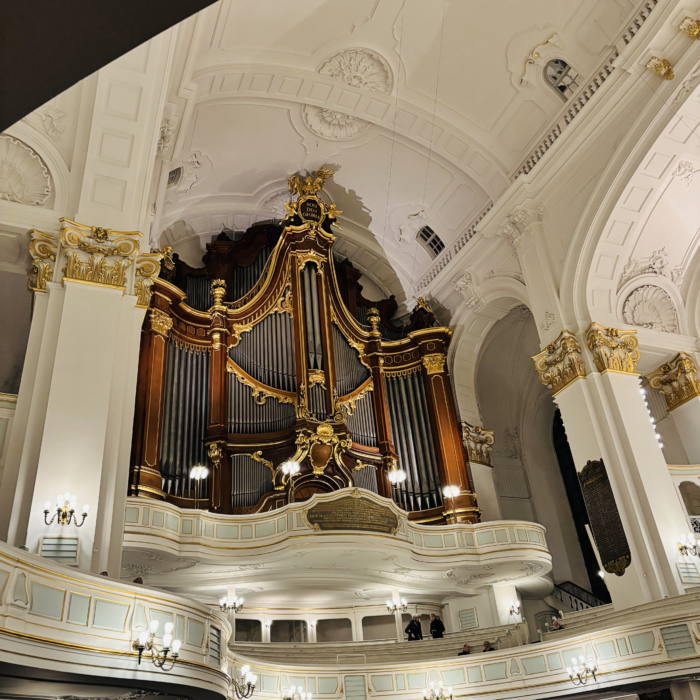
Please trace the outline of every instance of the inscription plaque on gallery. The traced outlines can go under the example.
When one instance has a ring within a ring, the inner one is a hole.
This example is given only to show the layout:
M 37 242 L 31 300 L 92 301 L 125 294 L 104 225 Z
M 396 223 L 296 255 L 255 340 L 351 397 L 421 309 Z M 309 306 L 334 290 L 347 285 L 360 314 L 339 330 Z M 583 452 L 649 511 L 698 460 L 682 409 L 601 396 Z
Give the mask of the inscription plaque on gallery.
M 367 498 L 346 496 L 330 502 L 320 503 L 312 507 L 306 514 L 309 524 L 317 530 L 359 530 L 393 534 L 397 529 L 399 524 L 397 515 L 389 508 L 381 505 Z
M 631 562 L 631 553 L 603 460 L 588 461 L 586 466 L 578 475 L 593 536 L 605 571 L 621 577 Z

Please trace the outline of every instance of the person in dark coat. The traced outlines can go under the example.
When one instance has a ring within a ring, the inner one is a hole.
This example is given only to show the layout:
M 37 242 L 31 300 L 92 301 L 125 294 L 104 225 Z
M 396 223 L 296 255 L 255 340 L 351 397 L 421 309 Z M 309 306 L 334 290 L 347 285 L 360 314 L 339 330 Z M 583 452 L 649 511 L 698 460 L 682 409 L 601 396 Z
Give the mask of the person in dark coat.
M 489 641 L 488 640 L 484 642 L 484 645 L 483 652 L 489 652 L 497 650 L 491 646 Z
M 419 615 L 414 615 L 412 620 L 410 621 L 405 629 L 405 632 L 408 636 L 408 641 L 415 641 L 423 639 L 422 632 Z
M 462 651 L 458 653 L 458 656 L 465 655 L 470 655 L 471 652 L 471 648 L 469 644 L 464 644 L 463 649 Z
M 430 626 L 430 632 L 433 639 L 438 639 L 443 638 L 445 627 L 441 620 L 435 614 L 431 614 L 430 617 L 431 621 Z

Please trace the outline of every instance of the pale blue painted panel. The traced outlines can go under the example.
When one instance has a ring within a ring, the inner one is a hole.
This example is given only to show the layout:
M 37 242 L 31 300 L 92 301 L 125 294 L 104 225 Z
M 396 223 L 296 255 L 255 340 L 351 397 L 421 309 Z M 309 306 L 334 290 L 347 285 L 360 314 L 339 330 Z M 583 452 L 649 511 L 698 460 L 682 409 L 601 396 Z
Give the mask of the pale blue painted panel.
M 468 679 L 470 683 L 477 683 L 482 681 L 481 666 L 472 666 L 467 669 Z
M 465 683 L 465 678 L 464 671 L 461 667 L 456 669 L 447 670 L 442 672 L 443 679 L 445 684 L 449 686 L 459 685 Z
M 261 690 L 264 692 L 270 692 L 274 693 L 277 692 L 278 677 L 276 676 L 262 674 L 262 679 Z
M 157 510 L 153 512 L 152 522 L 154 526 L 162 527 L 164 523 L 164 512 Z
M 371 675 L 371 683 L 374 690 L 379 692 L 382 691 L 393 691 L 393 680 L 392 675 L 386 674 L 388 675 Z
M 598 643 L 594 646 L 596 646 L 598 658 L 603 660 L 613 658 L 617 656 L 617 652 L 615 644 L 612 640 Z
M 550 671 L 559 670 L 564 668 L 560 654 L 556 653 L 554 654 L 548 654 L 546 658 Z
M 147 525 L 149 524 L 150 514 L 150 508 L 148 507 L 144 507 L 143 509 L 142 522 L 143 525 Z
M 319 677 L 319 694 L 332 694 L 336 693 L 338 686 L 338 682 L 337 678 L 329 677 Z
M 98 599 L 95 600 L 95 608 L 92 626 L 97 628 L 108 629 L 116 631 L 123 631 L 129 608 L 129 605 Z
M 59 589 L 32 582 L 31 589 L 31 605 L 30 610 L 33 614 L 58 620 L 62 620 L 63 607 L 65 596 L 65 589 Z
M 187 618 L 187 632 L 186 643 L 197 647 L 201 647 L 204 636 L 204 626 L 201 622 Z
M 487 531 L 483 532 L 477 532 L 477 543 L 480 545 L 490 544 L 494 543 L 494 535 L 493 531 Z
M 428 548 L 443 548 L 442 536 L 428 535 L 424 535 L 423 538 L 424 542 L 424 546 Z
M 574 665 L 580 664 L 580 655 L 585 657 L 584 648 L 582 647 L 577 647 L 563 651 L 563 658 L 565 666 Z
M 135 507 L 127 507 L 125 513 L 125 523 L 138 523 L 139 519 L 139 508 Z
M 253 530 L 252 525 L 244 525 L 242 526 L 241 527 L 241 539 L 252 539 L 253 535 Z
M 188 519 L 186 519 L 182 521 L 182 534 L 185 535 L 192 535 L 193 528 L 192 527 L 192 520 Z
M 307 677 L 307 683 L 308 687 L 307 692 L 314 694 L 317 692 L 316 685 L 316 678 L 314 677 Z
M 275 529 L 275 521 L 268 521 L 270 522 L 259 523 L 255 525 L 255 537 L 259 538 L 271 536 L 276 534 Z
M 545 661 L 543 656 L 536 656 L 522 659 L 522 663 L 524 668 L 525 674 L 530 674 L 541 673 L 546 671 Z
M 4 570 L 0 570 L 0 596 L 1 596 L 4 589 L 6 583 L 9 577 L 9 572 Z
M 453 548 L 456 546 L 455 542 L 455 538 L 453 534 L 447 534 L 445 535 L 444 536 L 444 543 L 446 548 Z
M 518 541 L 523 542 L 527 541 L 527 531 L 524 529 L 516 529 Z
M 647 632 L 642 634 L 630 635 L 629 639 L 633 653 L 639 653 L 651 651 L 654 647 L 655 638 L 653 632 Z
M 462 532 L 458 532 L 457 535 L 459 547 L 463 548 L 465 546 L 464 541 L 464 536 Z
M 15 583 L 13 595 L 13 600 L 23 602 L 24 604 L 28 604 L 28 596 L 26 588 L 26 575 L 23 573 L 19 573 L 16 578 Z
M 497 542 L 507 542 L 508 540 L 508 535 L 506 530 L 497 530 L 496 533 L 496 538 Z
M 185 630 L 185 620 L 184 616 L 178 615 L 176 617 L 175 633 L 174 637 L 175 639 L 184 640 Z
M 629 655 L 629 651 L 626 639 L 622 638 L 617 638 L 617 642 L 619 650 L 621 656 Z
M 239 525 L 223 525 L 219 524 L 216 528 L 216 534 L 217 538 L 224 539 L 237 539 L 238 537 Z
M 473 546 L 474 544 L 474 539 L 472 534 L 470 533 L 466 533 L 464 534 L 466 546 Z
M 509 534 L 511 543 L 512 542 L 516 542 L 516 538 L 515 531 L 513 528 L 509 528 Z
M 517 675 L 521 674 L 521 670 L 517 660 L 515 659 L 511 659 L 510 665 L 510 669 L 509 671 L 510 675 Z
M 166 623 L 172 623 L 174 622 L 172 614 L 157 610 L 152 609 L 150 612 L 150 620 L 157 620 L 159 624 L 157 632 L 157 636 L 161 638 L 164 633 L 164 627 Z
M 423 689 L 426 685 L 426 673 L 408 673 L 407 676 L 409 689 Z
M 287 513 L 287 530 L 292 530 L 294 526 L 293 523 L 293 517 L 291 513 Z
M 204 537 L 213 538 L 214 536 L 214 528 L 213 523 L 207 522 L 205 523 L 204 532 Z
M 405 678 L 404 674 L 397 674 L 395 675 L 396 683 L 396 689 L 399 690 L 404 690 L 405 688 Z
M 484 673 L 486 681 L 502 680 L 507 678 L 506 662 L 498 662 L 500 663 L 486 664 L 484 666 Z
M 534 542 L 539 543 L 539 534 L 538 532 L 533 530 L 529 530 L 528 533 L 528 538 L 530 542 Z
M 306 527 L 303 522 L 302 517 L 301 519 L 301 514 L 297 513 L 296 516 L 296 527 L 298 528 L 302 528 Z
M 423 539 L 421 534 L 417 533 L 415 533 L 415 545 L 418 546 L 422 547 L 423 545 Z
M 306 684 L 306 677 L 294 677 L 290 676 L 289 680 L 291 685 L 296 687 L 298 692 L 307 691 Z
M 166 514 L 165 528 L 177 533 L 178 531 L 178 519 L 174 516 L 170 514 Z
M 277 521 L 277 529 L 278 533 L 282 533 L 286 531 L 287 529 L 287 525 L 286 518 L 282 517 L 284 518 L 279 518 Z
M 87 626 L 91 597 L 71 592 L 67 617 L 67 622 Z

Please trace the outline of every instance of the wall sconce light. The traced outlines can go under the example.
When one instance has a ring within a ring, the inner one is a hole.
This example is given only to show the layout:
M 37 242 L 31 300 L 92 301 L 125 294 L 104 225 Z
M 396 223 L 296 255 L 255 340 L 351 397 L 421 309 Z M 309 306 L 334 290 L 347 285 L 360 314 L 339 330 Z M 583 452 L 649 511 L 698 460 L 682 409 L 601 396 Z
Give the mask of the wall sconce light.
M 403 469 L 394 467 L 387 472 L 387 477 L 392 484 L 396 485 L 401 483 L 405 481 L 407 477 L 406 473 Z
M 189 478 L 195 481 L 195 509 L 198 508 L 200 496 L 200 481 L 207 478 L 210 470 L 205 466 L 198 465 L 193 467 L 190 471 Z
M 515 600 L 517 601 L 511 602 L 510 606 L 509 615 L 512 616 L 520 615 L 521 613 L 521 606 L 520 601 Z
M 311 700 L 312 696 L 312 693 L 305 693 L 302 686 L 297 687 L 292 685 L 291 688 L 283 688 L 281 696 L 283 700 Z
M 230 602 L 228 598 L 229 597 L 225 596 L 220 600 L 220 608 L 222 612 L 230 612 L 237 613 L 241 611 L 243 607 L 243 598 L 238 598 L 235 594 Z
M 698 542 L 694 538 L 692 532 L 689 536 L 681 535 L 678 545 L 679 550 L 682 556 L 700 556 L 700 547 Z
M 58 524 L 62 526 L 73 524 L 78 527 L 82 526 L 87 516 L 89 509 L 89 505 L 83 505 L 82 519 L 79 523 L 75 512 L 75 505 L 78 497 L 67 492 L 57 496 L 55 507 L 56 511 L 49 521 L 48 516 L 52 506 L 51 501 L 46 501 L 44 505 L 44 519 L 46 525 L 51 525 L 56 519 Z
M 572 658 L 572 667 L 567 667 L 567 672 L 572 683 L 576 686 L 581 685 L 585 685 L 590 677 L 595 681 L 598 668 L 596 661 L 592 658 L 586 660 L 583 656 L 579 656 L 578 663 L 576 658 Z
M 235 695 L 238 700 L 243 700 L 252 696 L 255 690 L 257 680 L 257 676 L 251 672 L 249 665 L 244 665 L 240 670 L 240 679 L 232 678 L 232 683 Z
M 408 605 L 406 600 L 402 598 L 400 599 L 397 598 L 392 601 L 387 601 L 386 604 L 389 613 L 395 613 L 399 611 L 406 612 L 408 609 Z
M 149 631 L 141 632 L 137 640 L 133 642 L 132 648 L 138 652 L 138 664 L 140 665 L 142 656 L 145 651 L 150 651 L 153 664 L 164 671 L 168 671 L 172 669 L 179 655 L 179 650 L 181 645 L 181 641 L 177 639 L 173 640 L 172 635 L 173 623 L 169 622 L 164 625 L 163 646 L 160 650 L 154 641 L 159 624 L 158 620 L 152 619 L 149 626 Z M 170 660 L 170 664 L 166 669 L 165 665 Z
M 444 683 L 440 680 L 436 686 L 435 682 L 431 681 L 428 688 L 423 688 L 423 698 L 426 700 L 449 700 L 453 700 L 453 689 L 450 687 L 446 689 L 444 687 Z

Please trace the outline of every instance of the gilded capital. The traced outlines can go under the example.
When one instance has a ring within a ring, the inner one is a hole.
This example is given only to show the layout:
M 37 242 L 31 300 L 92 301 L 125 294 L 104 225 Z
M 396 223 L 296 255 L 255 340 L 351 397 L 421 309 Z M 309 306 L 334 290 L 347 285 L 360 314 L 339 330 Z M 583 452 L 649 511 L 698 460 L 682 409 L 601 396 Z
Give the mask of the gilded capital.
M 463 420 L 461 424 L 463 445 L 466 447 L 469 462 L 483 464 L 491 467 L 491 451 L 495 441 L 494 434 L 495 430 L 488 430 L 484 429 L 479 426 L 474 426 Z
M 159 309 L 151 309 L 150 316 L 150 322 L 152 331 L 165 337 L 167 337 L 173 325 L 173 321 L 171 317 Z
M 28 286 L 30 290 L 38 292 L 46 292 L 46 288 L 47 282 L 52 280 L 55 262 L 57 257 L 58 245 L 58 241 L 55 236 L 33 229 L 30 233 L 29 253 L 32 260 L 32 266 L 28 274 L 29 275 Z
M 661 77 L 665 80 L 674 80 L 674 75 L 673 67 L 667 59 L 660 58 L 656 56 L 652 56 L 650 60 L 647 62 L 645 67 Z
M 428 375 L 443 373 L 446 359 L 444 354 L 438 353 L 430 354 L 423 356 L 422 361 Z
M 669 362 L 664 364 L 653 372 L 646 375 L 652 389 L 662 392 L 666 400 L 668 411 L 672 410 L 691 399 L 700 396 L 700 382 L 697 375 L 697 370 L 690 356 L 684 352 L 680 352 Z
M 599 372 L 611 371 L 630 374 L 636 374 L 636 365 L 640 356 L 636 331 L 619 330 L 614 328 L 604 328 L 593 321 L 586 330 L 588 346 L 592 353 L 595 365 Z
M 540 353 L 532 357 L 534 361 L 541 382 L 556 393 L 560 391 L 578 378 L 585 378 L 585 364 L 581 358 L 581 348 L 575 336 L 565 329 L 560 334 L 554 342 L 550 344 Z
M 161 265 L 161 261 L 165 254 L 159 251 L 153 251 L 155 252 L 142 254 L 136 259 L 136 280 L 134 286 L 134 292 L 137 297 L 137 307 L 146 308 L 150 305 L 154 280 L 159 276 Z

